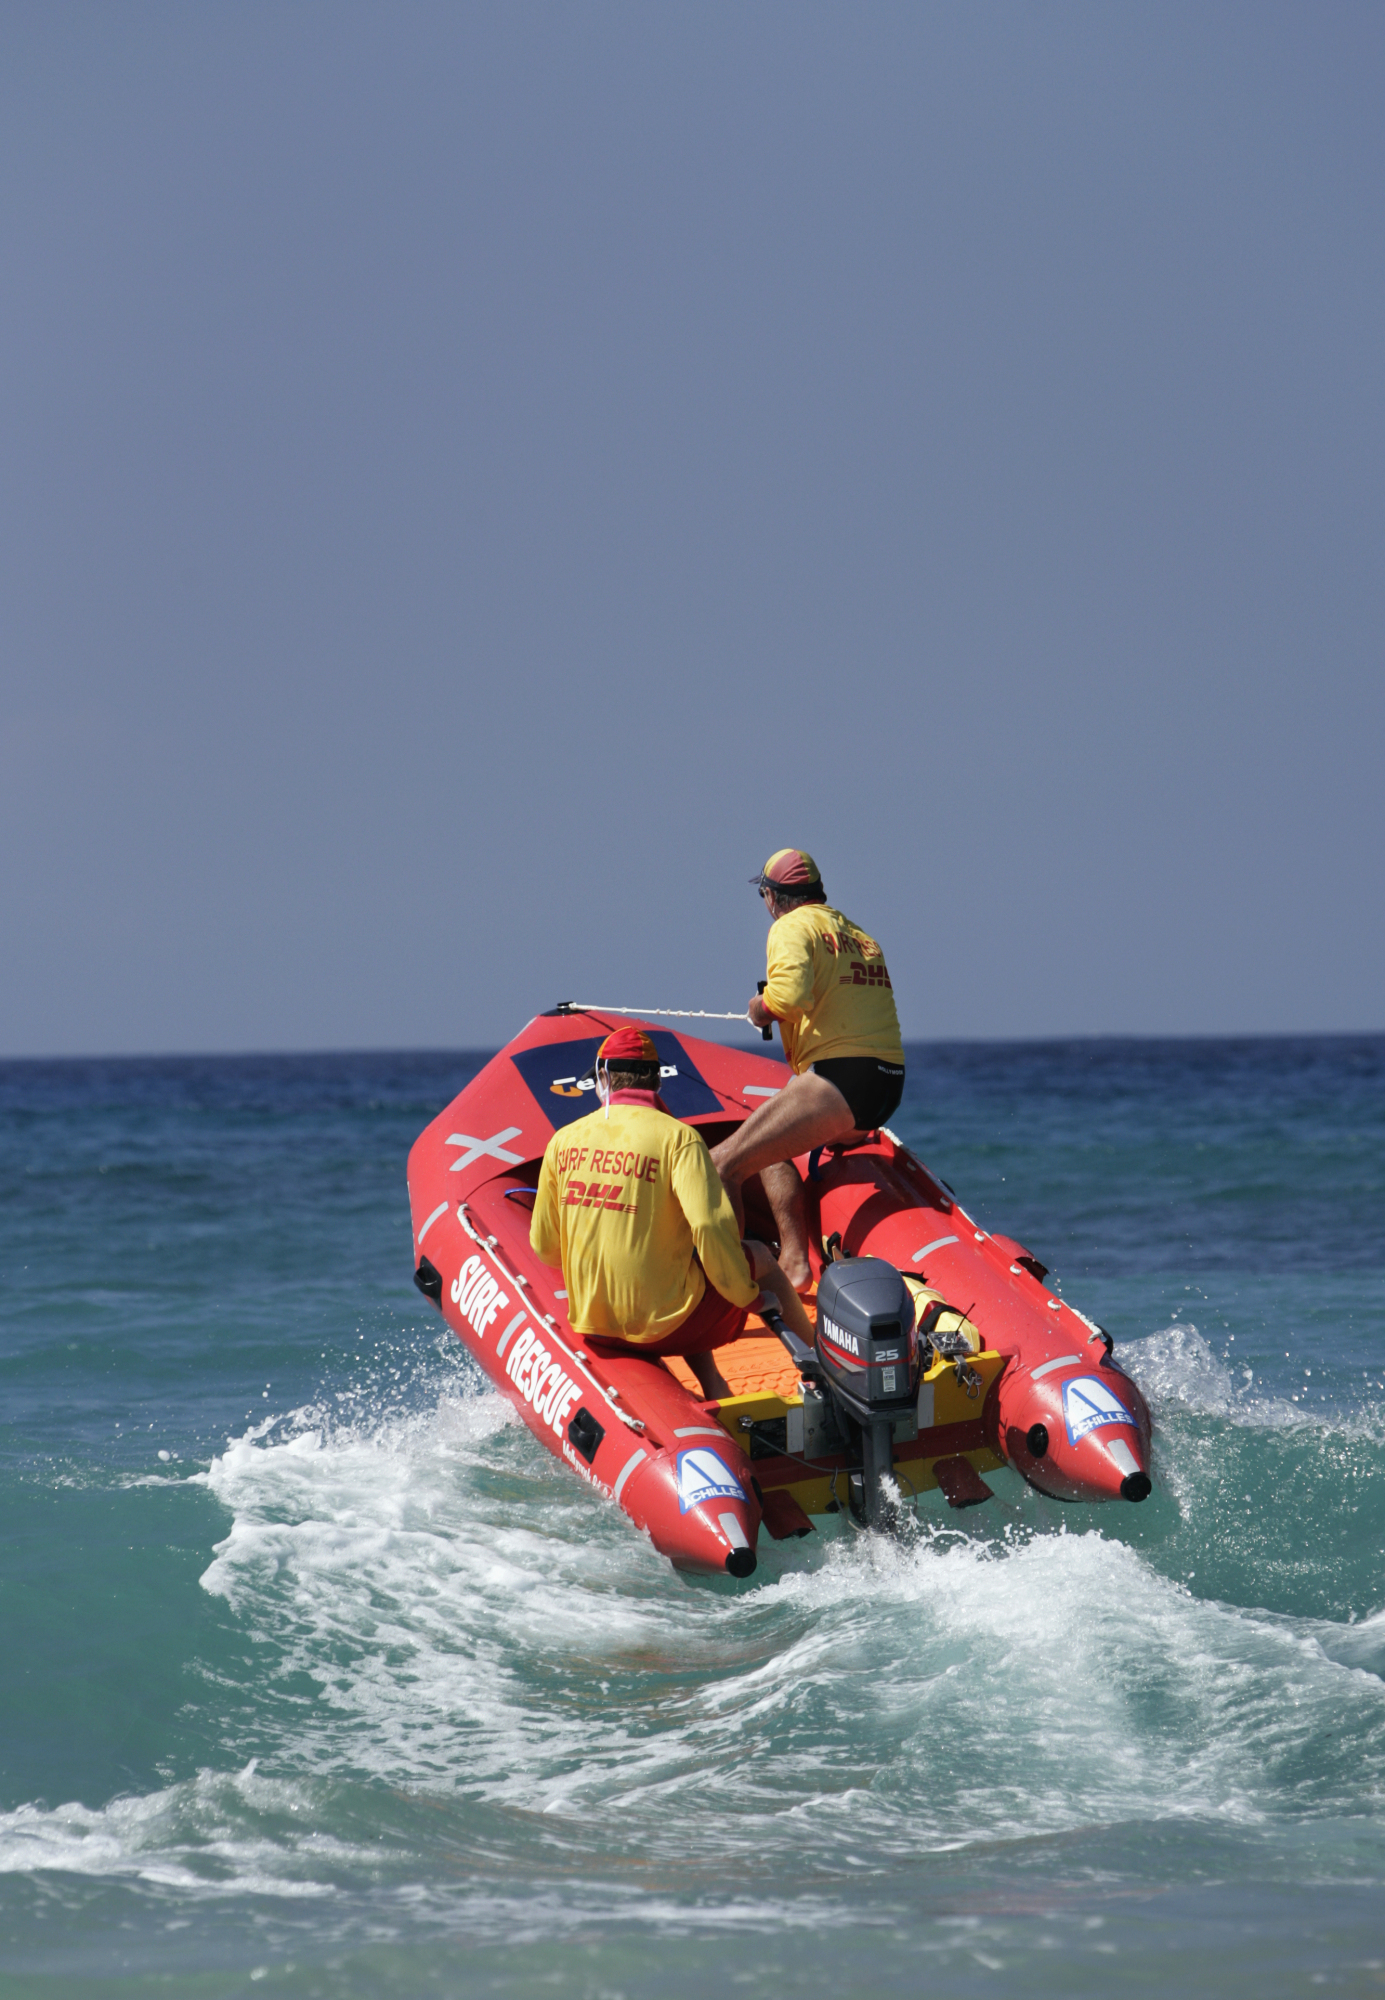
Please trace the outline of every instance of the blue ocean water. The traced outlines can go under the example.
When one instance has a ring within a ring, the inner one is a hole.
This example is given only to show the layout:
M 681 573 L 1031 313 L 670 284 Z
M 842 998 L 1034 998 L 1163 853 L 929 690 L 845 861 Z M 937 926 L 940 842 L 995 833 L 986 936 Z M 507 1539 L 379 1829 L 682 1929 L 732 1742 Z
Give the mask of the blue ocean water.
M 1043 1256 L 1070 1298 L 1109 1327 L 1156 1413 L 1156 1490 L 1144 1507 L 1062 1508 L 995 1474 L 996 1500 L 959 1517 L 930 1495 L 901 1545 L 837 1529 L 767 1551 L 753 1580 L 688 1583 L 511 1421 L 411 1286 L 406 1148 L 482 1060 L 453 1054 L 0 1065 L 0 1991 L 17 1996 L 501 1994 L 928 1994 L 1379 1991 L 1385 1975 L 1385 1038 L 915 1047 L 898 1128 L 980 1217 Z

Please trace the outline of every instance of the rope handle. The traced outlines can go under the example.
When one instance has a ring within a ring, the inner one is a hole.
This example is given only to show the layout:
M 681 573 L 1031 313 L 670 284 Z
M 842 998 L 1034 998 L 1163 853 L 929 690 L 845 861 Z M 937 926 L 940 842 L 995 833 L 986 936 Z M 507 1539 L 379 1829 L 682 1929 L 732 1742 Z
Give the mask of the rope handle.
M 565 1001 L 557 1004 L 553 1013 L 628 1014 L 643 1018 L 652 1016 L 665 1018 L 712 1019 L 749 1022 L 748 1012 L 733 1013 L 704 1010 L 680 1010 L 607 1005 Z M 773 1039 L 772 1025 L 767 1025 L 760 1029 L 761 1039 L 767 1042 Z M 767 980 L 759 980 L 756 988 L 762 995 L 766 988 Z
M 678 1010 L 605 1005 L 564 1001 L 554 1009 L 554 1013 L 614 1013 L 675 1018 L 713 1019 L 748 1022 L 747 1012 L 731 1013 L 714 1012 L 707 1010 Z M 767 1039 L 769 1031 L 764 1031 Z

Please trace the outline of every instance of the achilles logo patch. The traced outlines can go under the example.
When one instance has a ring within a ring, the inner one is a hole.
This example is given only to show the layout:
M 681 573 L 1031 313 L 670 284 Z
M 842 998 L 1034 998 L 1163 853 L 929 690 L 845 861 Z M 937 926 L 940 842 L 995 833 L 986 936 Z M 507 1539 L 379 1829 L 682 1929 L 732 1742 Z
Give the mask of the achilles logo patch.
M 1126 1407 L 1099 1378 L 1089 1376 L 1069 1380 L 1063 1384 L 1063 1411 L 1069 1442 L 1075 1444 L 1090 1431 L 1111 1424 L 1134 1425 L 1135 1419 Z
M 746 1494 L 739 1480 L 718 1454 L 708 1448 L 695 1448 L 678 1453 L 677 1485 L 681 1514 L 711 1499 L 746 1499 Z

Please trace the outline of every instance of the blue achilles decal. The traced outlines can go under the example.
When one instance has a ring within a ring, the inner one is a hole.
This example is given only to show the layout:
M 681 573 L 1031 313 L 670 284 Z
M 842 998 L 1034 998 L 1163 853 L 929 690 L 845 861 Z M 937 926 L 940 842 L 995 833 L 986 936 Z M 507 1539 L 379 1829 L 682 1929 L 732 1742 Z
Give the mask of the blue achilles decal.
M 747 1497 L 740 1481 L 717 1453 L 707 1448 L 694 1448 L 679 1453 L 677 1464 L 677 1486 L 681 1514 L 711 1499 L 732 1499 L 744 1501 Z
M 1112 1424 L 1135 1425 L 1135 1417 L 1098 1377 L 1088 1376 L 1069 1380 L 1063 1386 L 1063 1411 L 1069 1442 L 1074 1445 L 1091 1430 Z

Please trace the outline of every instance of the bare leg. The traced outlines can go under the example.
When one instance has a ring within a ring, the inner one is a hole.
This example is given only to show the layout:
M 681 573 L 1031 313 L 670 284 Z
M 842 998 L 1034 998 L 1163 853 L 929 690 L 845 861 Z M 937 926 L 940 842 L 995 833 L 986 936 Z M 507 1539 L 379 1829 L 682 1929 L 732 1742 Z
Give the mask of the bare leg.
M 744 1200 L 740 1181 L 722 1181 L 733 1211 L 738 1229 L 743 1239 L 745 1234 L 745 1225 Z
M 751 1114 L 736 1131 L 714 1148 L 711 1155 L 734 1206 L 738 1206 L 739 1183 L 758 1170 L 778 1229 L 781 1262 L 795 1289 L 811 1283 L 806 1212 L 802 1183 L 792 1163 L 796 1154 L 855 1135 L 855 1119 L 840 1091 L 826 1079 L 808 1071 L 792 1078 L 786 1087 Z
M 776 1223 L 779 1242 L 779 1263 L 795 1291 L 807 1290 L 811 1283 L 811 1267 L 809 1261 L 806 1203 L 803 1184 L 791 1159 L 761 1169 L 761 1180 Z
M 765 1102 L 712 1151 L 712 1159 L 728 1189 L 756 1172 L 819 1146 L 852 1136 L 856 1128 L 854 1117 L 837 1087 L 811 1071 L 794 1077 L 774 1098 Z
M 688 1366 L 698 1381 L 704 1399 L 709 1401 L 726 1399 L 732 1393 L 729 1385 L 717 1366 L 715 1358 L 715 1350 L 708 1350 L 697 1354 L 691 1354 L 684 1357 Z

